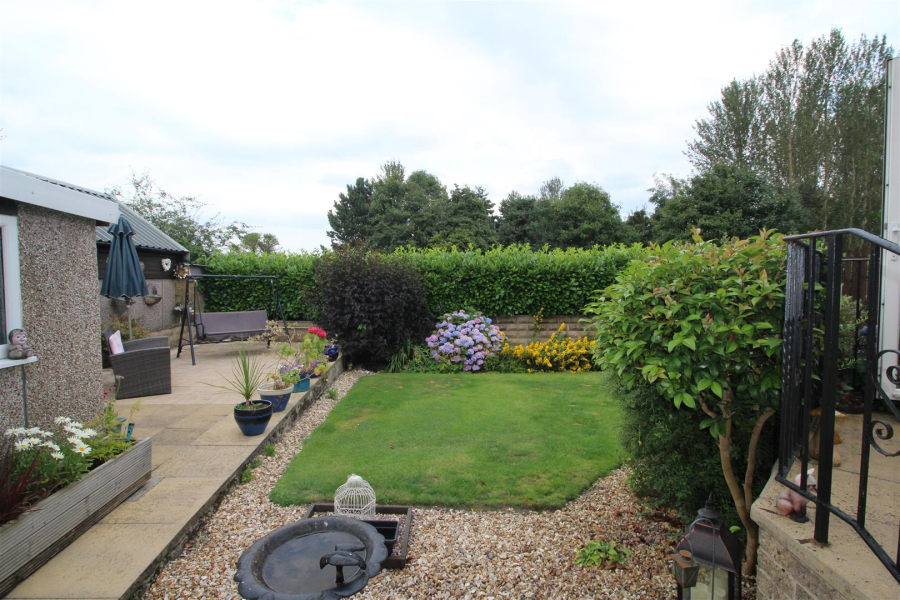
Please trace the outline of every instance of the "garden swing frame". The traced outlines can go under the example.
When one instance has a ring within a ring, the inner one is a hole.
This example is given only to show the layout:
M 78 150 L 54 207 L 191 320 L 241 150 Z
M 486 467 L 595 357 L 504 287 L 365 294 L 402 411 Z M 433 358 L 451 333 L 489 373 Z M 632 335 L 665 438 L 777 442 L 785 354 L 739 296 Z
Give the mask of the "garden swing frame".
M 185 282 L 185 291 L 178 346 L 176 358 L 180 357 L 183 347 L 185 326 L 187 326 L 192 366 L 196 365 L 194 346 L 194 337 L 193 332 L 198 323 L 192 309 L 196 302 L 192 303 L 190 294 L 191 282 L 194 282 L 194 297 L 196 301 L 197 291 L 197 280 L 208 279 L 239 279 L 268 280 L 270 289 L 270 300 L 274 295 L 275 307 L 275 315 L 282 323 L 285 333 L 289 337 L 288 329 L 281 301 L 280 279 L 276 276 L 256 275 L 188 275 L 184 278 Z M 221 313 L 208 312 L 204 314 L 236 314 L 243 311 L 232 311 Z M 201 312 L 199 322 L 202 326 L 204 312 Z M 249 333 L 251 331 L 235 331 L 234 334 Z

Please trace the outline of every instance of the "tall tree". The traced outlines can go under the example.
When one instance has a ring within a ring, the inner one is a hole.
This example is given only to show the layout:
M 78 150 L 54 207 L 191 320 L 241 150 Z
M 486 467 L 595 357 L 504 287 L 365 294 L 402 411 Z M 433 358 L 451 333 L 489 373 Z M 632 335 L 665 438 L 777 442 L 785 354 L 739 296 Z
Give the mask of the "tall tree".
M 279 243 L 278 239 L 274 234 L 266 233 L 251 232 L 241 236 L 239 244 L 234 244 L 230 247 L 233 251 L 244 252 L 249 252 L 257 254 L 269 254 L 278 252 L 279 248 Z
M 224 250 L 237 241 L 249 231 L 248 224 L 236 221 L 228 222 L 218 213 L 208 218 L 204 216 L 202 210 L 205 204 L 195 197 L 188 196 L 176 197 L 161 189 L 146 171 L 140 176 L 132 172 L 131 187 L 124 190 L 118 187 L 110 188 L 108 192 L 119 199 L 155 226 L 188 249 L 194 262 L 202 261 L 218 251 Z
M 522 244 L 527 244 L 533 249 L 539 248 L 543 243 L 542 216 L 542 208 L 543 202 L 533 196 L 524 196 L 513 190 L 500 204 L 497 231 L 498 243 L 503 245 Z
M 364 178 L 359 177 L 353 186 L 347 184 L 347 192 L 339 194 L 339 200 L 335 202 L 333 210 L 329 210 L 327 215 L 331 230 L 326 233 L 331 239 L 333 245 L 365 243 L 369 233 L 369 223 L 371 206 L 374 189 L 373 184 Z
M 554 176 L 542 184 L 539 190 L 539 196 L 541 200 L 556 201 L 561 199 L 564 191 L 565 191 L 565 186 L 561 178 Z
M 612 203 L 609 194 L 597 185 L 584 182 L 579 182 L 564 191 L 560 199 L 551 203 L 549 218 L 544 224 L 547 231 L 547 241 L 550 245 L 561 248 L 574 247 L 588 248 L 596 244 L 605 245 L 615 243 L 625 243 L 633 241 L 631 233 L 622 220 L 617 206 Z
M 625 223 L 631 230 L 631 236 L 634 240 L 648 246 L 654 240 L 653 227 L 653 220 L 645 208 L 630 212 Z
M 806 215 L 799 203 L 797 194 L 791 190 L 780 190 L 749 169 L 725 164 L 715 164 L 710 169 L 686 182 L 671 179 L 661 182 L 650 201 L 657 203 L 657 209 L 653 216 L 653 234 L 656 242 L 692 239 L 691 228 L 699 228 L 704 238 L 712 240 L 734 237 L 745 238 L 759 234 L 760 230 L 776 229 L 784 233 L 796 233 L 807 228 Z
M 764 73 L 744 81 L 734 81 L 723 89 L 719 100 L 709 105 L 709 116 L 695 123 L 697 139 L 688 144 L 687 157 L 698 170 L 704 171 L 719 163 L 751 168 L 780 189 L 794 191 L 811 216 L 810 227 L 821 229 L 859 227 L 880 235 L 885 59 L 894 54 L 884 36 L 870 39 L 865 36 L 849 45 L 838 29 L 833 29 L 828 35 L 815 39 L 807 47 L 797 40 L 781 50 Z
M 498 242 L 491 215 L 492 205 L 485 190 L 480 187 L 471 188 L 467 185 L 462 187 L 455 185 L 448 198 L 438 209 L 436 213 L 438 227 L 431 241 L 433 246 L 449 246 L 453 245 L 464 247 L 471 245 L 477 248 L 488 249 Z

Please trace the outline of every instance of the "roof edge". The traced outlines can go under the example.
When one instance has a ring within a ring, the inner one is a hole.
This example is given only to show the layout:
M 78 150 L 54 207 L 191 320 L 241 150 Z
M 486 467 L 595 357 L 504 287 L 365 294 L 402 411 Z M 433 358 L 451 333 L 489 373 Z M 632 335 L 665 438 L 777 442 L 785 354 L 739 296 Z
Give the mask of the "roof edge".
M 38 176 L 0 165 L 0 196 L 14 201 L 38 206 L 107 223 L 117 222 L 119 214 L 118 205 L 114 201 L 102 198 L 68 187 L 63 182 L 55 183 L 44 180 Z

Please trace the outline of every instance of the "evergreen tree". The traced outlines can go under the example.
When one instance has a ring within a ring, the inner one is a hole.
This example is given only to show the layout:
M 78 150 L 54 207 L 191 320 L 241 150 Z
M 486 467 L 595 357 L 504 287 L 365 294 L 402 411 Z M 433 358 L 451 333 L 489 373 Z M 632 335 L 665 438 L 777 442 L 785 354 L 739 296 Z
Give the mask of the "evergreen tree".
M 331 230 L 326 233 L 331 239 L 333 245 L 337 245 L 365 243 L 369 234 L 369 222 L 373 191 L 373 184 L 364 178 L 359 177 L 353 186 L 347 184 L 347 192 L 339 194 L 339 199 L 334 205 L 334 210 L 330 210 L 327 215 Z
M 705 172 L 694 177 L 688 183 L 671 179 L 658 185 L 651 201 L 657 204 L 652 227 L 654 240 L 660 243 L 671 240 L 690 240 L 692 227 L 700 228 L 704 239 L 712 240 L 734 237 L 746 238 L 758 234 L 761 229 L 776 229 L 784 233 L 796 233 L 807 229 L 806 217 L 796 193 L 790 190 L 779 190 L 749 169 L 725 164 L 715 164 Z

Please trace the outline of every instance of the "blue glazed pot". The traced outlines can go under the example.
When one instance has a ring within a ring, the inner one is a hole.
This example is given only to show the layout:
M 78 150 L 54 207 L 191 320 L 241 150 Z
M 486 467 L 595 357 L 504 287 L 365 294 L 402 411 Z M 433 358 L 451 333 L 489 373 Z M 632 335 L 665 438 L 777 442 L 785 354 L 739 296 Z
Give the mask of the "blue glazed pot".
M 293 391 L 293 388 L 279 389 L 276 390 L 269 387 L 259 387 L 258 392 L 261 399 L 270 401 L 272 404 L 273 412 L 282 412 L 286 407 Z
M 233 412 L 235 420 L 244 436 L 253 436 L 262 434 L 265 430 L 272 415 L 273 411 L 271 402 L 267 400 L 260 400 L 253 403 L 266 405 L 263 407 L 248 410 L 241 408 L 243 403 L 235 405 Z
M 325 349 L 323 353 L 327 358 L 329 362 L 333 362 L 337 359 L 339 352 L 339 346 L 336 344 L 332 344 L 334 345 L 329 346 Z
M 310 382 L 309 378 L 305 378 L 295 384 L 293 390 L 294 393 L 298 393 L 308 391 L 310 387 Z

